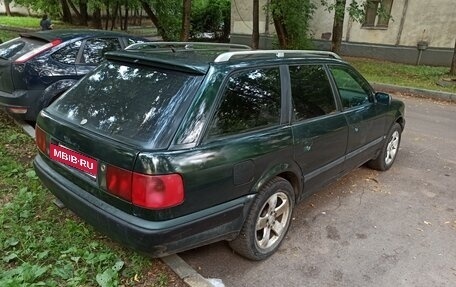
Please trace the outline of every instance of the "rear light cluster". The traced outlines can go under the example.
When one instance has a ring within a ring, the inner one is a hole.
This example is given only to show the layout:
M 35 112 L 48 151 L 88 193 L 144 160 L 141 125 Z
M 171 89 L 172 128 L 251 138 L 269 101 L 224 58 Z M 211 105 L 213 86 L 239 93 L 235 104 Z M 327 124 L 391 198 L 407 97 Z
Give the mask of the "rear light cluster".
M 36 125 L 35 130 L 35 138 L 36 144 L 39 150 L 45 154 L 49 154 L 48 151 L 47 135 L 46 134 L 38 125 Z
M 39 54 L 60 44 L 63 41 L 60 39 L 56 39 L 52 41 L 51 42 L 37 48 L 23 55 L 14 61 L 14 63 L 19 64 L 21 64 L 25 62 Z
M 133 203 L 138 206 L 151 209 L 161 209 L 175 206 L 181 204 L 184 200 L 184 191 L 182 177 L 178 174 L 154 175 L 149 175 L 133 172 L 112 166 L 108 165 L 106 168 L 106 188 L 108 192 Z
M 152 175 L 143 174 L 130 171 L 106 164 L 102 164 L 100 167 L 101 172 L 98 173 L 100 185 L 110 193 L 143 208 L 154 209 L 162 209 L 172 207 L 181 204 L 184 200 L 184 190 L 182 177 L 178 174 Z M 49 156 L 49 142 L 47 134 L 36 124 L 35 131 L 36 145 L 40 151 Z

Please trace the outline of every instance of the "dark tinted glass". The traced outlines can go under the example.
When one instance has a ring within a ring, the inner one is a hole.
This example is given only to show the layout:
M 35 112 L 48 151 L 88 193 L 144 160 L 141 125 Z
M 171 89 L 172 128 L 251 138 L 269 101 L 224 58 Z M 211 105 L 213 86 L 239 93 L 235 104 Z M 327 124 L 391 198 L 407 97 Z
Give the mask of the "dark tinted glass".
M 107 62 L 86 77 L 77 85 L 66 94 L 60 98 L 49 107 L 48 111 L 68 121 L 105 135 L 122 140 L 128 139 L 129 142 L 154 143 L 155 148 L 163 147 L 169 136 L 173 134 L 171 125 L 174 121 L 179 122 L 179 109 L 184 100 L 191 99 L 202 78 L 178 72 L 161 70 L 150 67 L 130 66 Z
M 324 69 L 321 65 L 304 65 L 302 66 L 293 66 L 289 68 L 290 72 L 292 94 L 295 116 L 297 120 L 307 119 L 331 113 L 336 111 L 335 103 L 330 84 L 326 73 Z
M 14 60 L 40 46 L 47 44 L 47 42 L 25 38 L 16 38 L 6 42 L 0 45 L 0 58 Z
M 246 131 L 258 128 L 274 125 L 280 122 L 281 93 L 280 82 L 280 73 L 278 68 L 270 68 L 268 69 L 260 69 L 245 71 L 232 76 L 228 80 L 227 85 L 223 93 L 223 98 L 209 132 L 210 135 L 223 135 Z
M 369 96 L 371 93 L 367 83 L 362 79 L 355 73 L 349 69 L 341 66 L 331 66 L 330 68 L 338 89 L 341 98 L 342 104 L 344 108 L 349 108 L 359 106 L 368 103 L 370 99 Z
M 103 59 L 104 53 L 109 51 L 120 50 L 121 48 L 120 44 L 117 38 L 107 38 L 105 39 L 91 39 L 87 40 L 84 47 L 82 59 L 82 63 L 91 64 L 99 64 Z
M 144 41 L 132 38 L 128 38 L 126 39 L 127 41 L 127 46 L 132 44 L 139 43 L 144 43 Z
M 52 58 L 62 63 L 67 64 L 75 64 L 76 58 L 79 51 L 81 45 L 81 41 L 77 41 L 75 42 L 70 44 L 60 49 L 59 50 L 52 54 Z

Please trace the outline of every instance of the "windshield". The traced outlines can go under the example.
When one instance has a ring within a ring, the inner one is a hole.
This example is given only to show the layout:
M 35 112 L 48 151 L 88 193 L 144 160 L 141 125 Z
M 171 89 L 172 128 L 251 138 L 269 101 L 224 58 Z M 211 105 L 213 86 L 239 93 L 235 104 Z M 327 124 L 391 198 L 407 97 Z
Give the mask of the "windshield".
M 111 62 L 106 62 L 93 72 L 89 74 L 77 85 L 48 108 L 48 112 L 56 115 L 68 121 L 94 131 L 122 141 L 151 144 L 155 148 L 163 148 L 167 147 L 183 113 L 183 103 L 191 100 L 203 77 L 178 72 L 143 66 L 134 66 Z

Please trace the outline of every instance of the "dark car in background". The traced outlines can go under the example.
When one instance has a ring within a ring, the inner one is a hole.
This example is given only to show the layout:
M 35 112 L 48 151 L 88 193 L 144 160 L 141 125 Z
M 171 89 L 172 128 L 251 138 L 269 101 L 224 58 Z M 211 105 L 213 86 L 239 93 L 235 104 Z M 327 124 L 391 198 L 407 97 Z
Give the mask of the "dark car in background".
M 158 257 L 221 240 L 228 240 L 235 251 L 250 259 L 261 260 L 274 253 L 287 234 L 295 204 L 330 182 L 367 162 L 371 168 L 389 170 L 396 158 L 405 121 L 403 103 L 384 93 L 376 93 L 364 78 L 336 54 L 320 51 L 253 51 L 227 45 L 224 52 L 215 46 L 195 49 L 194 44 L 174 45 L 167 49 L 157 49 L 157 43 L 144 43 L 130 47 L 126 50 L 106 53 L 107 60 L 64 95 L 40 113 L 36 127 L 36 140 L 39 152 L 34 161 L 36 173 L 53 194 L 78 215 L 104 233 L 138 250 Z
M 52 30 L 38 32 L 22 33 L 19 37 L 4 43 L 0 44 L 0 105 L 6 107 L 11 113 L 20 115 L 26 120 L 34 122 L 40 110 L 51 103 L 86 74 L 100 64 L 105 52 L 123 49 L 130 44 L 148 41 L 143 38 L 117 32 L 98 30 Z

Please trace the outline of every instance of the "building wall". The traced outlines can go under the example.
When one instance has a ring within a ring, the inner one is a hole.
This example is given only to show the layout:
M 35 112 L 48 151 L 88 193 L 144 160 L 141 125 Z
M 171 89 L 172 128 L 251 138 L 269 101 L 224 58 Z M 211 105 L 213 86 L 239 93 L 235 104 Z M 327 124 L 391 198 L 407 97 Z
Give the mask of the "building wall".
M 420 59 L 420 63 L 434 65 L 450 65 L 456 38 L 456 0 L 394 0 L 391 12 L 391 18 L 387 28 L 373 27 L 362 27 L 362 24 L 345 17 L 344 24 L 342 54 L 346 55 L 376 58 L 407 63 L 417 63 Z M 252 22 L 252 0 L 232 0 L 231 11 L 231 42 L 251 44 Z M 329 42 L 332 31 L 334 12 L 329 12 L 324 8 L 320 6 L 315 12 L 310 23 L 312 37 L 316 40 L 316 47 L 323 49 L 329 49 Z M 264 9 L 260 8 L 260 34 L 260 48 L 271 48 L 275 32 L 274 25 L 268 25 Z M 420 55 L 416 45 L 421 41 L 427 41 L 429 48 Z M 260 0 L 260 7 L 266 5 L 266 0 Z M 321 0 L 313 0 L 318 6 Z M 351 0 L 347 0 L 348 7 Z
M 12 1 L 9 5 L 11 12 L 17 14 L 26 15 L 33 14 L 37 14 L 32 11 L 29 12 L 27 9 L 21 6 L 15 5 L 14 1 Z M 5 6 L 3 2 L 4 1 L 0 1 L 0 13 L 5 14 L 6 14 Z
M 253 8 L 253 1 L 249 0 L 231 0 L 231 32 L 238 34 L 247 34 L 251 35 L 253 28 L 252 14 Z M 270 23 L 269 18 L 266 14 L 264 8 L 268 0 L 259 0 L 260 9 L 259 14 L 259 32 L 263 34 L 275 34 L 274 25 Z
M 402 35 L 401 45 L 405 45 L 409 46 L 416 45 L 416 41 L 424 40 L 429 42 L 429 46 L 434 47 L 454 47 L 456 36 L 456 0 L 409 0 L 409 5 Z
M 353 21 L 347 16 L 344 22 L 344 28 L 343 41 L 389 45 L 395 45 L 416 47 L 418 41 L 427 41 L 430 47 L 443 48 L 453 48 L 456 35 L 456 0 L 394 0 L 391 13 L 392 18 L 387 28 L 364 28 L 361 23 Z M 252 30 L 252 0 L 232 0 L 232 33 L 237 34 L 251 34 Z M 311 33 L 315 39 L 321 39 L 323 34 L 332 32 L 333 18 L 334 12 L 329 12 L 324 8 L 320 6 L 315 12 L 311 21 Z M 268 32 L 274 34 L 274 26 L 266 23 L 266 17 L 264 9 L 260 8 L 260 33 Z M 260 7 L 262 7 L 266 4 L 266 0 L 260 0 Z M 317 6 L 320 0 L 314 0 Z M 347 7 L 351 1 L 347 0 Z

